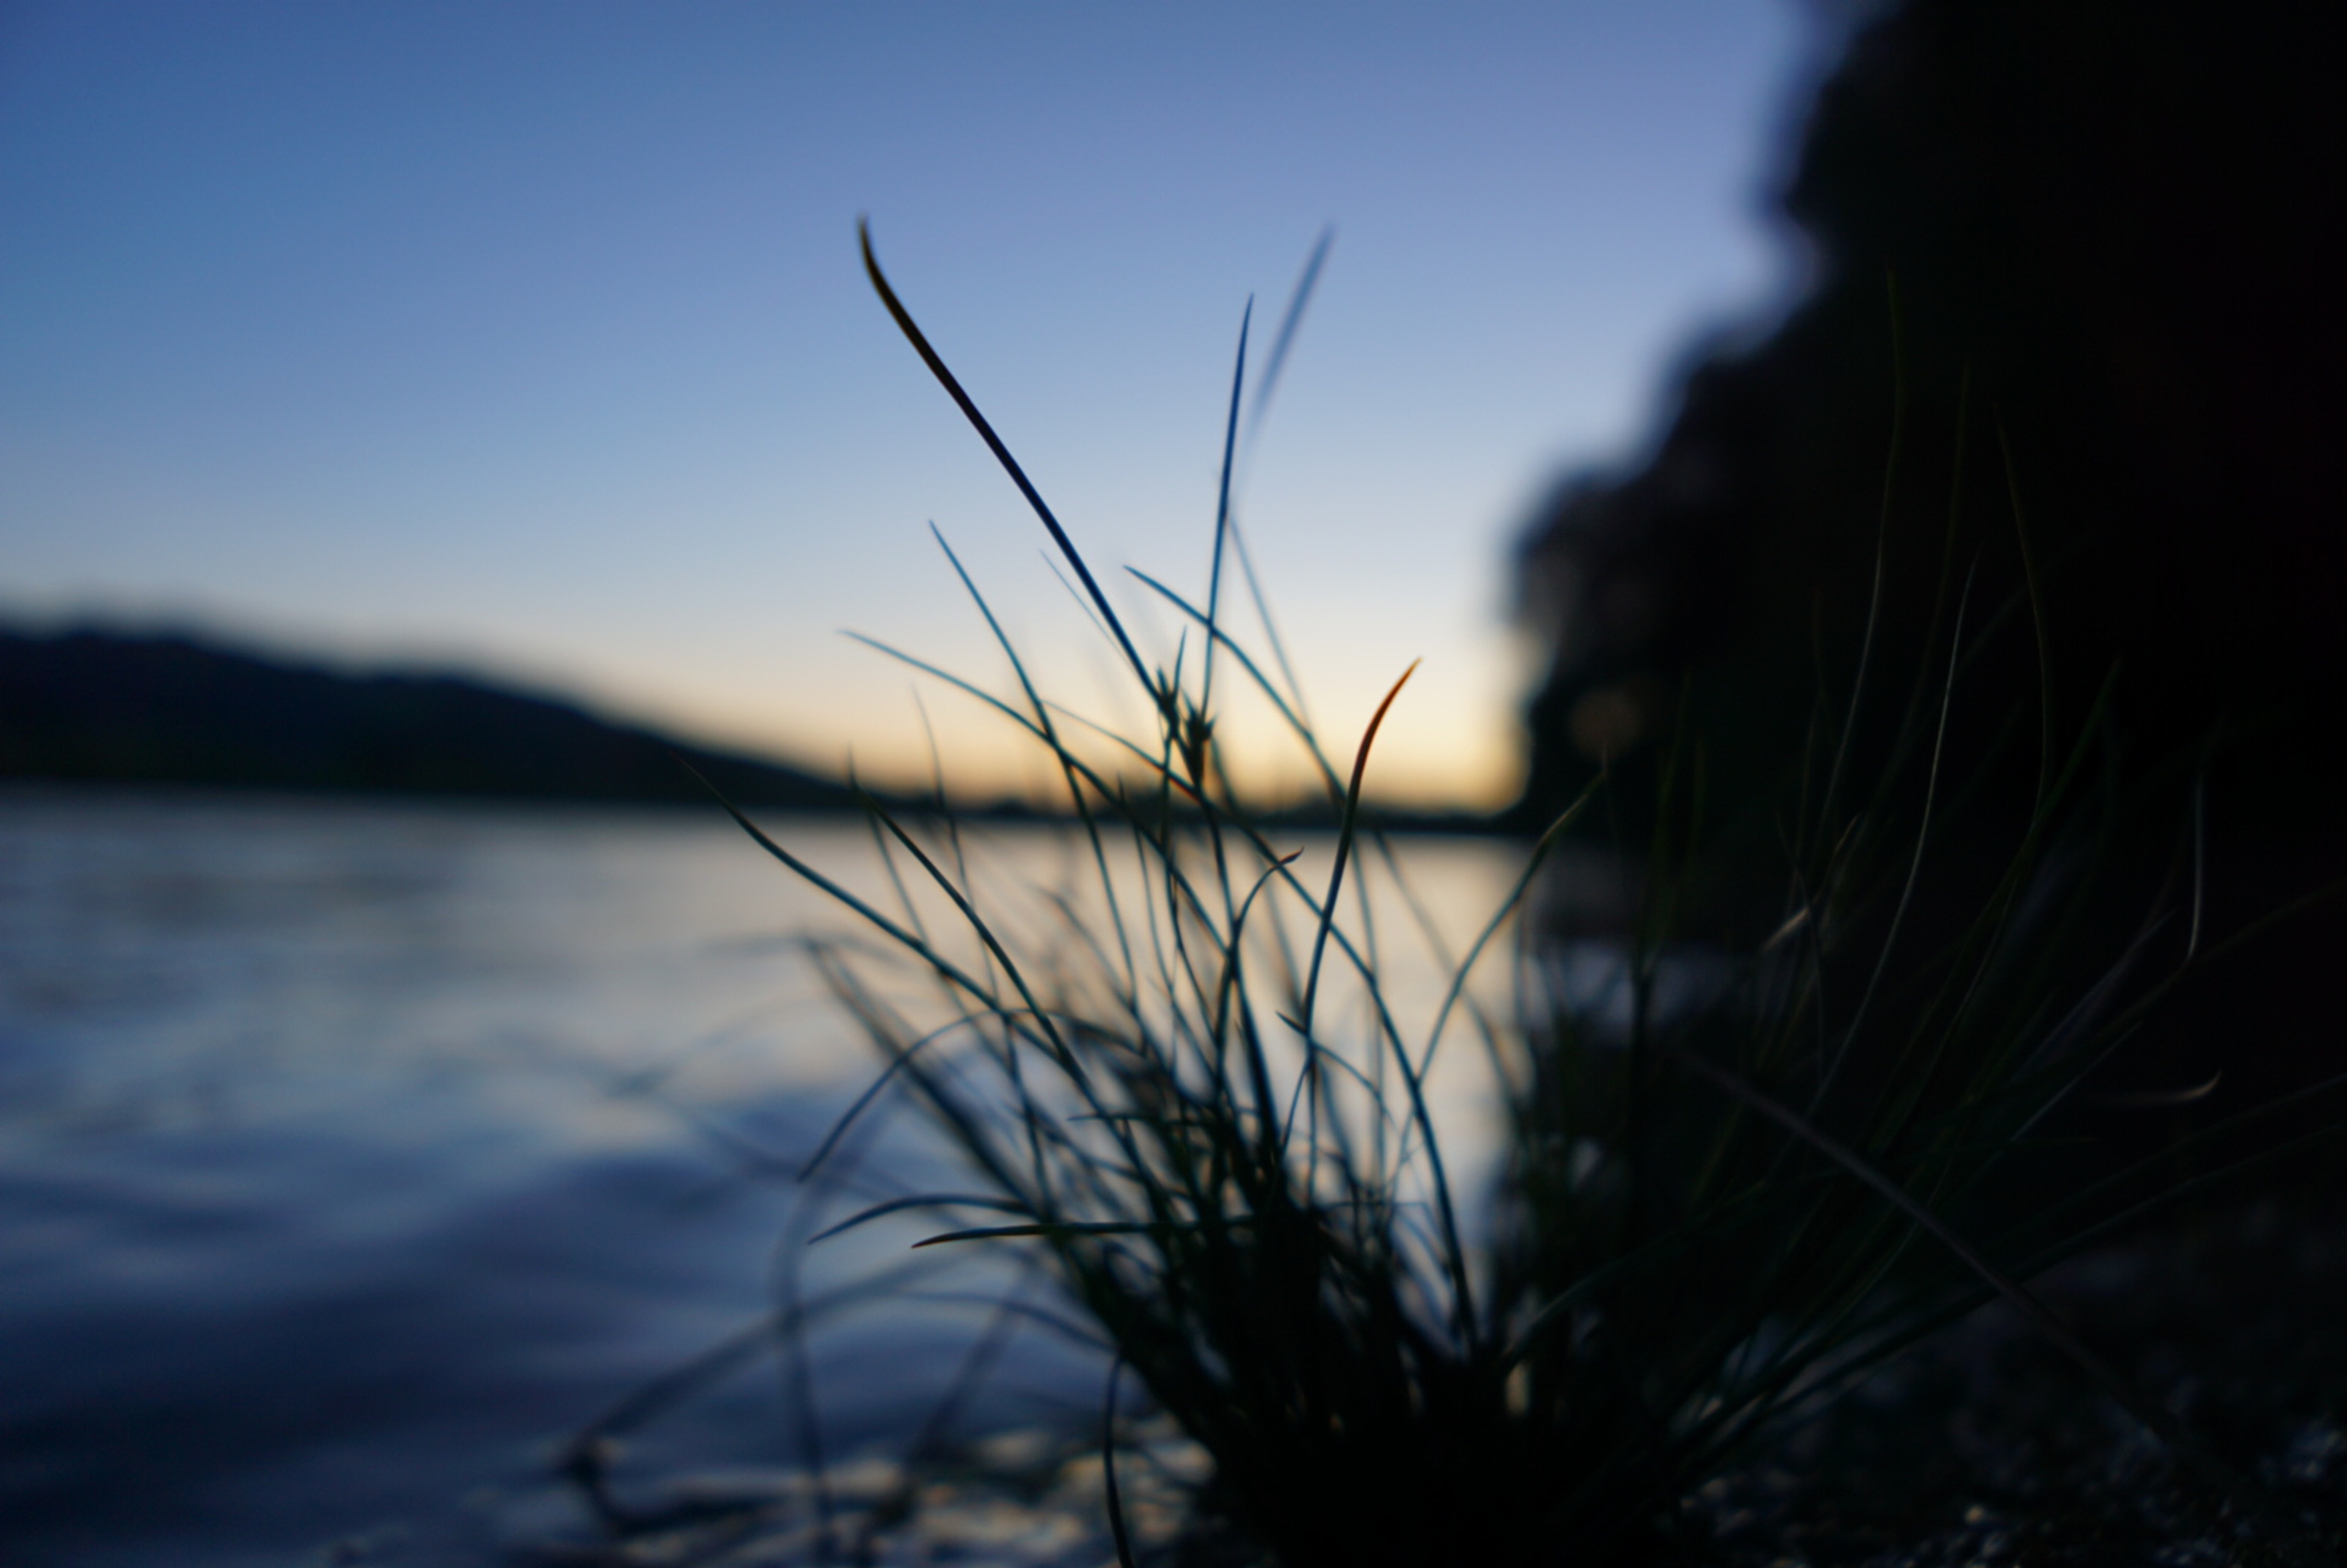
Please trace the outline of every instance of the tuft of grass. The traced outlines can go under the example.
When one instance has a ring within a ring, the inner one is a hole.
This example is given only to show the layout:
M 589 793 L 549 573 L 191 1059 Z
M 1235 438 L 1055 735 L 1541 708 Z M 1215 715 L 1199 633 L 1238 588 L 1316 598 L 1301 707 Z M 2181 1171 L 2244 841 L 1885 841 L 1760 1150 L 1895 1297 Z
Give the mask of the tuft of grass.
M 834 1231 L 913 1208 L 938 1217 L 928 1245 L 1022 1248 L 1115 1348 L 1102 1437 L 1108 1517 L 1129 1564 L 1118 1479 L 1123 1387 L 1137 1384 L 1213 1460 L 1201 1501 L 1282 1564 L 1623 1563 L 1700 1548 L 1680 1500 L 1758 1439 L 1989 1297 L 2008 1299 L 2212 1484 L 2256 1499 L 2164 1410 L 2147 1406 L 2027 1292 L 2030 1273 L 2115 1224 L 2129 1172 L 2013 1218 L 1988 1198 L 2055 1108 L 2158 998 L 2147 958 L 2174 910 L 2157 908 L 2108 954 L 2095 954 L 2101 709 L 2063 741 L 2043 711 L 2035 793 L 2016 841 L 1943 867 L 1952 800 L 1972 774 L 1943 750 L 1978 650 L 2034 618 L 2034 601 L 1981 607 L 1954 573 L 1923 634 L 1931 678 L 1903 694 L 1856 688 L 1816 720 L 1780 813 L 1782 919 L 1752 950 L 1709 954 L 1710 984 L 1688 986 L 1683 913 L 1700 891 L 1714 788 L 1698 734 L 1666 748 L 1632 928 L 1614 958 L 1627 1006 L 1599 1018 L 1523 913 L 1545 861 L 1603 799 L 1603 779 L 1532 845 L 1509 894 L 1464 940 L 1431 1018 L 1408 1022 L 1369 916 L 1367 879 L 1400 874 L 1361 808 L 1379 725 L 1409 682 L 1406 668 L 1354 743 L 1332 748 L 1314 731 L 1245 560 L 1232 503 L 1247 363 L 1242 323 L 1206 585 L 1194 598 L 1138 576 L 1188 630 L 1170 665 L 1146 659 L 1076 544 L 890 286 L 864 233 L 864 263 L 887 310 L 1036 513 L 1153 717 L 1137 735 L 1091 724 L 1049 698 L 958 558 L 945 552 L 1014 671 L 1009 694 L 897 654 L 1023 730 L 1062 781 L 1084 884 L 1029 897 L 975 871 L 952 820 L 915 824 L 871 805 L 892 892 L 870 898 L 822 874 L 736 811 L 761 847 L 857 915 L 876 939 L 819 945 L 821 970 L 887 1062 L 810 1172 L 887 1091 L 912 1099 L 959 1152 L 970 1184 L 871 1206 Z M 1230 785 L 1218 705 L 1235 684 L 1267 702 L 1322 778 L 1337 827 L 1317 847 L 1267 826 Z M 1475 1050 L 1507 1129 L 1495 1194 L 1474 1185 L 1429 1086 L 1445 1050 Z M 1225 577 L 1238 560 L 1272 652 L 1259 659 L 1230 630 Z M 1259 413 L 1320 264 L 1316 251 L 1255 396 Z M 1515 1014 L 1487 1005 L 1484 964 L 1514 964 Z M 1885 745 L 1852 750 L 1868 706 L 1890 714 Z

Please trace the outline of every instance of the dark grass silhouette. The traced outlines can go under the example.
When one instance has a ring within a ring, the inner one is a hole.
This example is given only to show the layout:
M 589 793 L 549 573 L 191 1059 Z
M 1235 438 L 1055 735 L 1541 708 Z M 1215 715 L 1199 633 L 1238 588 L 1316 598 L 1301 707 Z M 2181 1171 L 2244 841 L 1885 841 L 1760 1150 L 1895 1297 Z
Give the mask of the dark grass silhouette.
M 1562 986 L 1517 916 L 1543 859 L 1580 819 L 1623 813 L 1591 787 L 1542 832 L 1512 893 L 1450 948 L 1453 979 L 1432 1018 L 1402 1017 L 1363 886 L 1399 874 L 1360 807 L 1378 731 L 1408 671 L 1352 747 L 1325 748 L 1295 692 L 1232 635 L 1222 589 L 1237 538 L 1230 488 L 1246 366 L 1243 327 L 1209 576 L 1195 600 L 1143 578 L 1190 629 L 1170 665 L 1145 658 L 1071 538 L 888 285 L 866 240 L 868 274 L 900 328 L 1031 505 L 1138 690 L 1149 728 L 1098 744 L 1004 639 L 1017 689 L 1000 697 L 947 671 L 929 672 L 1019 725 L 1053 761 L 1081 833 L 1082 885 L 1027 890 L 990 878 L 949 819 L 922 829 L 874 804 L 891 891 L 868 897 L 825 876 L 743 816 L 759 845 L 862 917 L 870 939 L 818 944 L 816 958 L 888 1065 L 836 1138 L 885 1093 L 912 1100 L 962 1154 L 969 1186 L 887 1200 L 834 1229 L 914 1209 L 938 1220 L 929 1245 L 1017 1248 L 1114 1347 L 1103 1432 L 1109 1517 L 1128 1562 L 1116 1463 L 1134 1384 L 1213 1460 L 1196 1505 L 1285 1564 L 1633 1563 L 1705 1549 L 1688 1493 L 1795 1416 L 1984 1301 L 2000 1298 L 2218 1495 L 2272 1523 L 2263 1491 L 2149 1401 L 2029 1293 L 2028 1276 L 2127 1217 L 2157 1170 L 2116 1171 L 2016 1214 L 1994 1195 L 2037 1152 L 2033 1132 L 2173 985 L 2177 964 L 2147 962 L 2144 936 L 2184 904 L 2101 920 L 2107 700 L 2061 721 L 2039 679 L 1995 699 L 2025 713 L 2022 795 L 1983 814 L 2011 831 L 1971 842 L 1955 899 L 1914 897 L 1961 797 L 2014 777 L 2000 760 L 1949 753 L 1955 695 L 1998 668 L 2006 641 L 2045 653 L 2030 600 L 1982 602 L 1972 570 L 1950 574 L 1922 620 L 1925 679 L 1896 685 L 1872 671 L 1815 708 L 1791 752 L 1777 911 L 1766 938 L 1711 954 L 1717 982 L 1698 1005 L 1670 1000 L 1706 879 L 1716 766 L 1692 727 L 1662 749 L 1645 819 L 1638 916 L 1621 951 L 1622 1018 L 1594 1017 Z M 1223 768 L 1214 678 L 1254 685 L 1317 764 L 1342 825 L 1310 858 L 1255 821 Z M 1427 1088 L 1445 1045 L 1481 1052 L 1509 1122 L 1495 1204 L 1465 1189 Z M 1490 1009 L 1471 979 L 1481 961 L 1515 957 L 1521 1017 Z M 1879 744 L 1851 744 L 1869 705 L 1891 716 Z M 2195 938 L 2187 968 L 2221 944 Z
M 2332 8 L 2270 0 L 2215 10 L 2174 0 L 1904 0 L 1868 22 L 1814 100 L 1780 204 L 1809 250 L 1812 287 L 1767 335 L 1702 356 L 1642 462 L 1563 485 L 1522 544 L 1522 602 L 1553 658 L 1529 711 L 1532 767 L 1519 820 L 1528 828 L 1576 795 L 1608 754 L 1624 814 L 1645 812 L 1680 703 L 1711 754 L 1717 897 L 1690 919 L 1737 942 L 1766 933 L 1778 867 L 1777 798 L 1819 685 L 1850 682 L 1864 652 L 1880 704 L 1857 725 L 1851 766 L 1879 775 L 1897 736 L 1897 696 L 1932 680 L 1932 606 L 1965 572 L 1981 617 L 2037 612 L 2045 637 L 1993 640 L 1951 711 L 1948 752 L 1983 777 L 1955 828 L 1993 840 L 2024 824 L 2042 748 L 2027 743 L 2037 685 L 2056 724 L 2103 713 L 2108 919 L 2124 925 L 2172 893 L 2181 852 L 2198 883 L 2203 933 L 2231 931 L 2347 875 L 2337 791 L 2347 751 L 2347 97 L 2336 90 L 2347 29 Z M 2074 1119 L 2065 1130 L 2140 1147 L 2347 1071 L 2347 1031 L 2333 974 L 2347 948 L 2347 907 L 2333 900 L 2182 982 L 2095 1087 L 2135 1098 L 2213 1082 L 2205 1099 L 2164 1113 Z M 1970 907 L 1942 881 L 1918 893 L 1918 919 L 1960 924 Z M 2157 938 L 2169 962 L 2188 945 L 2180 920 Z
M 1555 667 L 1533 706 L 1533 801 L 1554 810 L 1587 774 L 1572 738 L 1573 708 L 1608 687 L 1669 693 L 1689 670 L 1749 669 L 1795 713 L 1808 703 L 1814 652 L 1853 658 L 1887 503 L 1892 604 L 1928 603 L 1949 496 L 1963 488 L 1965 556 L 1980 548 L 1983 603 L 2019 588 L 2024 569 L 2004 513 L 2007 454 L 2026 495 L 2062 712 L 2082 714 L 2116 661 L 2128 671 L 2114 709 L 2141 769 L 2198 745 L 2222 717 L 2242 757 L 2217 781 L 2249 810 L 2329 819 L 2342 740 L 2330 716 L 2347 690 L 2347 534 L 2344 530 L 2347 331 L 2347 101 L 2336 91 L 2347 26 L 2326 7 L 2263 0 L 2215 11 L 2179 0 L 1905 0 L 1862 28 L 1811 105 L 1781 206 L 1811 255 L 1811 288 L 1766 338 L 1709 354 L 1694 366 L 1649 457 L 1626 474 L 1582 476 L 1563 487 L 1522 545 L 1525 610 L 1556 649 Z M 1896 440 L 1900 470 L 1883 496 L 1882 456 Z M 1973 439 L 1954 438 L 1967 402 Z

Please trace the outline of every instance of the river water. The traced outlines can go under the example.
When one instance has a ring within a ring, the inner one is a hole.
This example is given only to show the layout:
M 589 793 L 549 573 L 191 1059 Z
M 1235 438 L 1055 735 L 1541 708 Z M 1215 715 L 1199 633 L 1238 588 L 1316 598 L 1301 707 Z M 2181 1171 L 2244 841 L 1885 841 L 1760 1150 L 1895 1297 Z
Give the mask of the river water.
M 581 1534 L 586 1515 L 548 1469 L 565 1440 L 632 1392 L 773 1314 L 785 1276 L 804 1301 L 902 1263 L 912 1220 L 801 1248 L 810 1214 L 784 1172 L 805 1158 L 875 1071 L 795 944 L 842 917 L 715 813 L 511 808 L 190 795 L 0 794 L 0 1558 L 13 1564 L 487 1563 L 516 1545 Z M 898 1446 L 927 1419 L 978 1332 L 973 1309 L 930 1298 L 1001 1290 L 983 1258 L 841 1312 L 808 1338 L 809 1382 L 794 1384 L 781 1358 L 751 1354 L 630 1430 L 621 1470 L 641 1475 L 803 1462 L 813 1441 L 833 1460 Z M 963 1419 L 974 1429 L 1085 1417 L 1102 1394 L 1098 1357 L 1041 1330 L 1017 1335 Z M 1467 932 L 1499 902 L 1519 852 L 1497 842 L 1429 838 L 1403 849 L 1413 887 L 1441 927 Z M 876 861 L 860 825 L 781 820 L 774 834 L 855 886 L 875 887 Z M 864 1160 L 883 1192 L 942 1178 L 943 1153 L 900 1118 Z M 1053 829 L 991 834 L 992 863 L 1044 884 L 1062 875 L 1073 846 Z M 1473 1141 L 1482 1100 L 1457 1078 L 1443 1113 Z M 1303 871 L 1325 876 L 1327 841 L 1299 838 Z M 1439 990 L 1430 966 L 1405 988 L 1419 1006 Z

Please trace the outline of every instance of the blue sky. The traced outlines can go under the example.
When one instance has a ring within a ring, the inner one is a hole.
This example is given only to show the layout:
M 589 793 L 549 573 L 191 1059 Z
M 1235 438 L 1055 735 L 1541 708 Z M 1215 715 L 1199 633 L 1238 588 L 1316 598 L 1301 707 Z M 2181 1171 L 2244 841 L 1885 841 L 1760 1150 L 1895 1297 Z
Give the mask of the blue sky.
M 18 3 L 0 29 L 0 615 L 190 626 L 357 661 L 456 665 L 558 690 L 704 737 L 897 779 L 928 765 L 909 673 L 838 634 L 854 628 L 998 685 L 1004 667 L 926 530 L 936 521 L 1071 708 L 1131 718 L 1106 648 L 1040 558 L 1040 531 L 871 297 L 854 253 L 854 221 L 866 212 L 896 284 L 1095 562 L 1203 586 L 1232 349 L 1249 293 L 1267 325 L 1324 223 L 1337 240 L 1243 492 L 1243 515 L 1317 719 L 1344 737 L 1412 657 L 1426 661 L 1388 724 L 1375 775 L 1396 798 L 1491 803 L 1511 788 L 1525 654 L 1504 628 L 1508 539 L 1564 467 L 1630 456 L 1694 336 L 1780 302 L 1796 263 L 1765 208 L 1816 39 L 1794 0 L 1595 0 L 1542 5 L 56 5 Z M 957 783 L 975 794 L 1040 776 L 999 720 L 931 687 L 922 700 Z M 1235 707 L 1227 733 L 1268 782 L 1288 776 L 1261 714 Z M 1114 587 L 1154 654 L 1179 629 Z

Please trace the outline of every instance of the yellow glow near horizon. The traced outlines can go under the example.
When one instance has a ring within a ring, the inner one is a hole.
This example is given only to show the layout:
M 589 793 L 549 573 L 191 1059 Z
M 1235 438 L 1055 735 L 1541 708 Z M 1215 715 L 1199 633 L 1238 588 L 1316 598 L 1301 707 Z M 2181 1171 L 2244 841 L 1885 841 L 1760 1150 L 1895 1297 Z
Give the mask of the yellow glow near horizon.
M 855 216 L 869 212 L 892 282 L 1066 523 L 1151 660 L 1172 661 L 1183 626 L 1122 570 L 1133 564 L 1191 593 L 1205 575 L 1239 316 L 1252 292 L 1260 371 L 1293 280 L 1325 224 L 1338 236 L 1242 487 L 1248 540 L 1328 750 L 1343 756 L 1393 675 L 1424 656 L 1368 775 L 1376 795 L 1428 806 L 1498 804 L 1512 791 L 1523 667 L 1502 626 L 1511 538 L 1561 469 L 1631 452 L 1690 333 L 1768 302 L 1795 274 L 1752 202 L 1811 31 L 1781 0 L 1595 0 L 1570 6 L 33 6 L 9 39 L 0 105 L 0 512 L 11 528 L 0 618 L 191 624 L 301 657 L 467 669 L 726 745 L 902 783 L 927 777 L 928 743 L 905 671 L 835 635 L 855 627 L 1001 692 L 1002 660 L 926 530 L 934 518 L 1063 702 L 1130 726 L 1115 669 L 1048 569 L 1035 521 L 876 302 L 856 256 Z M 934 687 L 924 697 L 955 788 L 972 796 L 1046 788 L 1051 772 L 999 720 Z M 1286 742 L 1233 697 L 1225 733 L 1239 778 L 1307 788 Z

